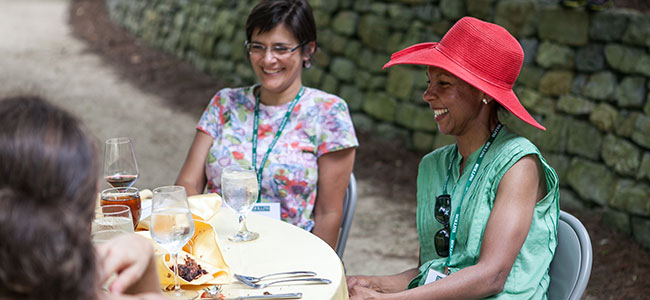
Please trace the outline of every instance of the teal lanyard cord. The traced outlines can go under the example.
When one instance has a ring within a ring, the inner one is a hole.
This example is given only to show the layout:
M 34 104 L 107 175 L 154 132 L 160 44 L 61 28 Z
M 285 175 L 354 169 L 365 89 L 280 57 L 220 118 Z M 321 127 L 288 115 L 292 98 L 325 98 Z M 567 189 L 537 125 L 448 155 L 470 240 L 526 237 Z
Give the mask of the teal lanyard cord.
M 460 212 L 463 200 L 471 184 L 477 173 L 481 163 L 485 155 L 498 134 L 502 128 L 502 124 L 499 122 L 484 145 L 481 151 L 477 160 L 472 169 L 469 177 L 466 184 L 461 198 L 456 210 L 453 220 L 450 235 L 449 254 L 446 261 L 445 266 L 445 273 L 448 274 L 448 268 L 454 248 L 456 235 L 458 227 Z M 453 156 L 448 168 L 447 179 L 445 185 L 443 189 L 446 195 L 447 186 L 452 168 L 453 162 L 457 156 L 455 151 Z
M 304 85 L 291 103 L 277 131 L 262 160 L 259 169 L 257 166 L 257 145 L 258 137 L 259 115 L 259 108 L 261 91 L 257 94 L 254 115 L 254 128 L 252 140 L 253 145 L 252 148 L 252 164 L 256 171 L 258 183 L 258 189 L 259 189 L 257 202 L 259 203 L 261 199 L 262 172 L 265 164 L 272 150 L 282 133 L 284 128 L 288 122 L 293 111 L 299 100 L 305 91 Z
M 446 178 L 445 184 L 443 188 L 443 195 L 446 195 L 447 193 L 447 188 L 449 181 L 452 167 L 455 160 L 458 149 L 457 150 L 457 146 L 454 152 L 453 151 L 452 157 L 449 163 Z

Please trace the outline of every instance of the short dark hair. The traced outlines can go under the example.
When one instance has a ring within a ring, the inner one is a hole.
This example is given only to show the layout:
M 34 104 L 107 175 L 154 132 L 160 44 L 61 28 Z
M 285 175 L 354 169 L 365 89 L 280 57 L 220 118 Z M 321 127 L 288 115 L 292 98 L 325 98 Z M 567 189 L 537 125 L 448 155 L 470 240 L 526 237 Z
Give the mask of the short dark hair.
M 307 1 L 303 0 L 263 0 L 255 6 L 249 15 L 246 24 L 246 38 L 250 41 L 255 30 L 259 33 L 267 32 L 279 25 L 283 24 L 289 28 L 299 43 L 316 41 L 317 38 L 316 27 L 311 7 Z
M 80 122 L 69 113 L 37 97 L 16 97 L 0 100 L 0 242 L 0 299 L 96 299 L 98 289 L 96 259 L 90 235 L 90 225 L 93 217 L 98 173 L 95 144 Z

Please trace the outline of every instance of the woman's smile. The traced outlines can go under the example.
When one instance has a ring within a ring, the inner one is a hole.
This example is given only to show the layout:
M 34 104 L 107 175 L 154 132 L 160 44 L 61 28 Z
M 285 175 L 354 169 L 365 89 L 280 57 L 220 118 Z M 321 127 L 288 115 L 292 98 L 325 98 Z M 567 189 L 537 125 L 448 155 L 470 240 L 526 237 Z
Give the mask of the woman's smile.
M 445 114 L 448 113 L 449 110 L 445 108 L 440 109 L 438 108 L 433 108 L 435 119 L 436 117 L 436 121 Z
M 289 29 L 289 28 L 282 24 L 277 26 L 269 31 L 260 33 L 256 31 L 251 38 L 251 43 L 263 47 L 252 51 L 250 55 L 251 64 L 261 84 L 261 101 L 266 105 L 279 105 L 291 101 L 298 92 L 302 84 L 301 80 L 302 64 L 305 57 L 299 47 L 300 43 Z M 277 47 L 285 49 L 278 52 Z
M 277 74 L 283 70 L 281 69 L 274 69 L 262 68 L 263 72 L 268 75 L 273 75 Z

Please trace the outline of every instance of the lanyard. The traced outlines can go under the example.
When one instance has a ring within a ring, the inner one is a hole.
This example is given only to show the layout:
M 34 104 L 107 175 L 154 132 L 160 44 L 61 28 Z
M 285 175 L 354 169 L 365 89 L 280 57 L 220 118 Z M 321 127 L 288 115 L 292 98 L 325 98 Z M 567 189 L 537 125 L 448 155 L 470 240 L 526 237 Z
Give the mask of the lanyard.
M 481 151 L 477 160 L 472 169 L 469 177 L 466 184 L 461 198 L 456 210 L 452 224 L 450 235 L 449 248 L 449 254 L 446 261 L 445 266 L 445 273 L 448 273 L 448 268 L 455 244 L 455 240 L 459 221 L 460 211 L 464 197 L 468 190 L 473 180 L 476 175 L 482 161 L 489 148 L 502 128 L 502 124 L 499 122 L 484 145 Z M 446 192 L 448 183 L 453 163 L 456 157 L 456 152 L 454 152 L 452 159 L 449 165 L 447 175 L 447 179 L 445 185 L 443 189 L 446 194 Z
M 293 110 L 301 97 L 304 93 L 304 87 L 302 87 L 291 103 L 284 117 L 283 118 L 274 138 L 268 148 L 262 160 L 259 168 L 257 168 L 257 144 L 258 136 L 259 114 L 260 92 L 256 97 L 253 134 L 252 141 L 253 144 L 252 149 L 252 164 L 257 173 L 258 187 L 258 197 L 257 202 L 259 203 L 261 199 L 262 172 L 265 164 L 272 150 L 282 133 L 284 128 L 290 117 Z

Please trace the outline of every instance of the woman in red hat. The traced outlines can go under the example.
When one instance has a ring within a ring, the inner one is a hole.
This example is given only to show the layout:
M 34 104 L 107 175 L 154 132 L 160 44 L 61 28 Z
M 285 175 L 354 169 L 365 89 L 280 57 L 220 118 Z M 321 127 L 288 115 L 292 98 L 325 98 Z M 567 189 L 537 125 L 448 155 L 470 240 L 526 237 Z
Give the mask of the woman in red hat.
M 497 111 L 503 108 L 531 126 L 545 130 L 523 107 L 512 90 L 523 62 L 523 51 L 516 39 L 500 26 L 466 16 L 458 21 L 439 42 L 418 44 L 393 54 L 384 68 L 400 64 L 426 65 L 429 84 L 422 99 L 429 104 L 441 134 L 454 135 L 456 143 L 437 149 L 424 157 L 420 164 L 417 182 L 417 225 L 420 247 L 420 266 L 393 276 L 352 276 L 347 279 L 351 299 L 472 299 L 489 297 L 493 299 L 545 299 L 550 280 L 548 271 L 557 243 L 557 223 L 559 215 L 558 176 L 530 141 L 510 131 L 500 123 Z

